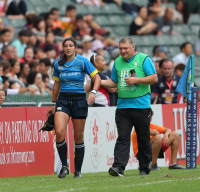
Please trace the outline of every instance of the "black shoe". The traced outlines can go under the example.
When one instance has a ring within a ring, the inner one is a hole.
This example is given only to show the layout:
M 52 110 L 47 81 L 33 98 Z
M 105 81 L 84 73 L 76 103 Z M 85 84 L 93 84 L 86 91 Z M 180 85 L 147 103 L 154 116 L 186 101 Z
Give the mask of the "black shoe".
M 152 170 L 150 171 L 160 171 L 160 169 L 157 165 L 157 163 L 156 162 L 153 166 L 152 165 L 150 169 Z
M 111 167 L 108 172 L 110 172 L 108 173 L 112 176 L 117 176 L 124 177 L 124 171 L 120 168 L 115 167 Z
M 62 166 L 62 167 L 59 174 L 58 175 L 59 178 L 63 178 L 67 175 L 69 174 L 69 170 L 68 167 Z
M 144 171 L 140 171 L 140 174 L 138 175 L 143 176 L 147 176 L 148 174 Z
M 81 178 L 82 177 L 81 172 L 76 172 L 78 171 L 74 172 L 74 178 Z
M 169 169 L 186 169 L 186 168 L 178 164 L 177 164 L 170 166 L 169 164 Z

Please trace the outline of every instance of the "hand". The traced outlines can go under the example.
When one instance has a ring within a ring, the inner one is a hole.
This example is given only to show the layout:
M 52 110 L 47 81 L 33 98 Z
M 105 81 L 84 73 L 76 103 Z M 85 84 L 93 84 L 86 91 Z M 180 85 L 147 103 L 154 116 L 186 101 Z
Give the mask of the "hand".
M 113 93 L 117 91 L 117 88 L 107 88 L 107 90 L 111 93 Z
M 51 106 L 49 111 L 52 111 L 52 113 L 55 113 L 55 105 L 53 105 Z
M 168 137 L 164 137 L 164 141 L 162 142 L 164 142 L 164 146 L 168 147 L 169 145 L 170 147 L 170 142 Z
M 125 78 L 126 83 L 129 85 L 135 84 L 134 85 L 138 84 L 138 80 L 137 82 L 138 78 L 136 77 L 129 77 Z
M 34 93 L 40 89 L 37 88 L 30 88 L 29 86 L 29 90 L 31 94 L 36 94 Z
M 92 105 L 94 102 L 94 100 L 96 96 L 94 93 L 90 93 L 88 97 L 88 101 L 87 99 L 88 105 Z

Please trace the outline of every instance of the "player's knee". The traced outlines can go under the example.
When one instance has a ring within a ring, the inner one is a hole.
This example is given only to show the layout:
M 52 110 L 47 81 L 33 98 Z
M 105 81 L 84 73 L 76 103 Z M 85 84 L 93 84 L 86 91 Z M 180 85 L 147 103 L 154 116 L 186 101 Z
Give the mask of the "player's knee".
M 174 137 L 174 139 L 179 141 L 180 139 L 180 137 L 178 133 L 174 131 L 170 134 Z
M 161 145 L 162 141 L 162 139 L 160 135 L 158 133 L 155 137 L 154 135 L 154 143 L 156 143 Z
M 65 130 L 61 129 L 56 129 L 56 137 L 59 138 L 65 137 Z
M 76 144 L 84 143 L 83 142 L 83 134 L 78 134 L 80 135 L 74 135 L 74 140 Z

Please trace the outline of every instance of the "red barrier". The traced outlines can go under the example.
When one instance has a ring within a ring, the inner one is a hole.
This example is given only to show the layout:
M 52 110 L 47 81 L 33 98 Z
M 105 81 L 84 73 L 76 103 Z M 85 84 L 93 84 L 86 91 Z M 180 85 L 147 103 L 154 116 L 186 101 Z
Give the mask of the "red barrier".
M 45 122 L 47 113 L 48 107 L 21 107 L 19 108 L 1 108 L 0 111 L 0 173 L 0 177 L 7 177 L 26 176 L 30 175 L 53 174 L 54 172 L 54 161 L 53 138 L 53 134 L 49 132 L 39 132 L 39 130 Z
M 180 138 L 179 151 L 178 149 L 177 159 L 179 164 L 185 164 L 186 162 L 186 104 L 173 104 L 169 105 L 165 104 L 166 105 L 162 105 L 163 125 L 164 127 L 169 128 L 173 131 L 175 131 L 179 133 L 181 140 Z M 200 139 L 199 141 L 200 133 L 200 127 L 198 123 L 197 127 L 197 161 L 195 162 L 200 163 L 200 155 L 199 157 L 200 149 Z M 170 163 L 171 151 L 167 149 L 165 159 L 168 165 Z M 200 103 L 198 103 L 198 122 L 200 121 Z

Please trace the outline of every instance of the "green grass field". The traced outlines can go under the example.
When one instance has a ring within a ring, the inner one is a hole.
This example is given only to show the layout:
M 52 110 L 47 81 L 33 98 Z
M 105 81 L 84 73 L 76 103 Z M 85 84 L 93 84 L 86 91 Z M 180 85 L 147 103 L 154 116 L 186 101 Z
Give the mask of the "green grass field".
M 125 177 L 112 177 L 107 173 L 96 173 L 82 174 L 83 177 L 74 179 L 72 174 L 68 175 L 66 178 L 60 179 L 56 175 L 34 176 L 25 177 L 7 178 L 0 178 L 0 192 L 13 192 L 17 191 L 22 192 L 36 192 L 40 191 L 44 192 L 48 192 L 52 191 L 57 192 L 80 191 L 87 192 L 87 191 L 94 192 L 100 192 L 98 191 L 107 192 L 120 192 L 124 191 L 143 192 L 200 192 L 200 168 L 195 169 L 175 170 L 170 170 L 167 168 L 162 168 L 161 171 L 152 171 L 149 176 L 142 177 L 138 175 L 138 170 L 125 171 Z

